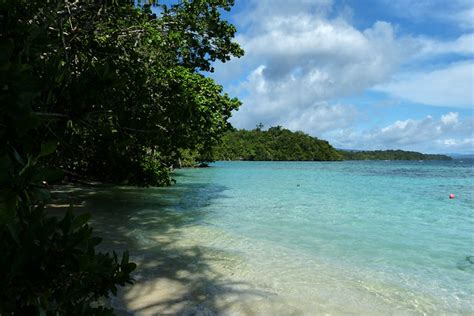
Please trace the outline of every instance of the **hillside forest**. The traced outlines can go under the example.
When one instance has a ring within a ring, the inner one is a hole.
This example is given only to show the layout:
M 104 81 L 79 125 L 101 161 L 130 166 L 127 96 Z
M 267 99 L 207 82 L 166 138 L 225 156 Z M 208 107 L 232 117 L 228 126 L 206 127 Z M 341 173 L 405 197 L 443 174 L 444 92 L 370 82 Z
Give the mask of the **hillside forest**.
M 233 129 L 228 131 L 224 134 L 220 143 L 214 147 L 210 155 L 210 159 L 205 157 L 198 157 L 198 160 L 234 160 L 257 161 L 329 161 L 352 160 L 451 160 L 449 156 L 443 155 L 423 154 L 418 152 L 397 150 L 356 151 L 340 150 L 336 149 L 326 141 L 322 140 L 299 131 L 293 132 L 280 126 L 272 127 L 264 131 L 260 125 L 256 129 L 250 130 L 242 130 Z

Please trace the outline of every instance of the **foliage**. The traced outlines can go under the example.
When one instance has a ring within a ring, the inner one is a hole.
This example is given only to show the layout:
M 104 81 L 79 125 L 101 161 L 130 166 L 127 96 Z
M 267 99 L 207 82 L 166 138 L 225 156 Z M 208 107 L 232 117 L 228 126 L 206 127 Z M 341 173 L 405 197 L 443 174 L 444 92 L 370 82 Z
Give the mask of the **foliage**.
M 135 268 L 125 253 L 120 260 L 115 254 L 96 253 L 95 248 L 100 240 L 93 235 L 86 215 L 75 216 L 69 212 L 61 219 L 48 215 L 43 207 L 50 201 L 46 183 L 60 180 L 64 176 L 85 177 L 105 181 L 146 185 L 170 184 L 169 169 L 184 152 L 208 152 L 228 126 L 227 120 L 241 102 L 223 93 L 222 87 L 203 75 L 203 71 L 212 71 L 212 62 L 241 56 L 244 52 L 232 39 L 236 29 L 220 17 L 220 10 L 230 10 L 233 0 L 183 1 L 169 7 L 162 5 L 160 16 L 156 16 L 147 5 L 137 8 L 132 0 L 73 1 L 5 0 L 0 3 L 0 205 L 0 314 L 62 314 L 85 315 L 111 312 L 96 303 L 100 299 L 116 293 L 117 286 L 131 282 L 130 272 Z
M 279 126 L 270 128 L 266 131 L 262 130 L 260 126 L 253 130 L 236 130 L 230 131 L 223 136 L 222 142 L 219 146 L 215 147 L 213 155 L 215 160 L 259 160 L 294 161 L 316 161 L 341 160 L 342 156 L 326 141 L 312 137 L 302 132 L 292 132 Z
M 6 20 L 7 37 L 12 40 L 14 56 L 24 61 L 34 77 L 39 89 L 32 106 L 34 111 L 52 119 L 38 131 L 42 136 L 60 140 L 56 154 L 48 162 L 70 174 L 102 181 L 143 185 L 165 185 L 170 183 L 168 171 L 178 160 L 182 149 L 206 150 L 216 143 L 222 132 L 227 129 L 227 120 L 241 102 L 222 93 L 222 87 L 203 75 L 203 71 L 212 71 L 212 61 L 226 61 L 232 56 L 241 56 L 244 52 L 232 39 L 236 28 L 220 18 L 220 10 L 230 10 L 233 0 L 183 1 L 171 6 L 162 5 L 159 16 L 151 12 L 149 4 L 137 9 L 133 1 L 15 1 L 9 0 Z
M 452 158 L 448 156 L 444 155 L 435 154 L 423 154 L 418 152 L 397 150 L 379 150 L 375 151 L 340 151 L 343 156 L 345 160 L 451 160 Z
M 204 157 L 197 154 L 188 154 L 191 158 L 188 160 L 195 161 L 232 160 L 245 160 L 268 161 L 276 160 L 291 161 L 309 161 L 346 160 L 450 160 L 450 157 L 443 155 L 438 155 L 424 154 L 417 152 L 397 150 L 373 151 L 354 151 L 336 150 L 326 141 L 315 138 L 301 132 L 292 132 L 279 126 L 270 128 L 266 131 L 263 130 L 263 125 L 259 124 L 254 130 L 233 130 L 226 133 L 222 139 L 222 142 Z
M 88 219 L 85 214 L 75 217 L 69 212 L 60 220 L 55 217 L 46 217 L 42 204 L 28 207 L 24 203 L 20 203 L 17 217 L 8 223 L 0 226 L 0 248 L 2 252 L 0 259 L 0 283 L 0 314 L 22 313 L 27 314 L 40 314 L 49 313 L 69 315 L 87 315 L 98 312 L 107 312 L 106 308 L 92 305 L 101 298 L 109 297 L 109 293 L 116 294 L 117 286 L 131 283 L 130 273 L 135 269 L 135 263 L 128 263 L 128 256 L 126 252 L 120 261 L 115 253 L 113 255 L 95 252 L 94 248 L 100 243 L 100 238 L 92 237 L 92 230 L 86 223 Z
M 110 314 L 111 310 L 96 304 L 99 299 L 108 297 L 112 292 L 115 296 L 118 284 L 122 286 L 132 281 L 130 274 L 135 268 L 135 264 L 129 262 L 127 252 L 119 259 L 116 254 L 96 253 L 95 248 L 100 242 L 100 238 L 93 237 L 92 230 L 87 223 L 90 215 L 84 214 L 76 217 L 70 211 L 61 219 L 46 214 L 44 207 L 50 197 L 44 181 L 53 181 L 62 178 L 62 172 L 44 166 L 43 160 L 56 150 L 56 142 L 41 143 L 39 154 L 30 153 L 26 159 L 9 142 L 1 152 L 0 164 L 1 168 L 0 187 L 0 252 L 0 314 L 62 314 L 87 315 L 99 313 Z
M 2 145 L 0 149 L 0 252 L 0 314 L 70 314 L 87 315 L 99 313 L 110 314 L 111 310 L 93 304 L 99 299 L 116 292 L 116 286 L 131 282 L 130 273 L 136 266 L 129 262 L 126 253 L 119 262 L 118 256 L 101 253 L 96 253 L 94 248 L 101 240 L 92 236 L 92 230 L 87 224 L 87 214 L 75 217 L 69 212 L 61 219 L 46 216 L 44 205 L 49 199 L 49 193 L 45 186 L 46 181 L 53 182 L 63 177 L 62 171 L 48 167 L 45 162 L 57 150 L 57 141 L 41 141 L 36 130 L 49 122 L 40 119 L 38 115 L 32 111 L 31 104 L 39 86 L 26 84 L 35 80 L 31 73 L 31 68 L 12 58 L 11 52 L 12 42 L 1 39 L 0 44 L 5 49 L 0 57 L 0 75 L 3 85 L 3 92 L 1 98 L 0 124 L 1 128 L 0 137 Z

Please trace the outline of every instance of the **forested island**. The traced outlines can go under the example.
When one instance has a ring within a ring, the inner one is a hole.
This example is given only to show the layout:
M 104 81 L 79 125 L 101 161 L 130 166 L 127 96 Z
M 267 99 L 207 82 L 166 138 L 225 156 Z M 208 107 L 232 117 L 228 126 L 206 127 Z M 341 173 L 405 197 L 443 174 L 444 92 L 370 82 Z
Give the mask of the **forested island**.
M 302 132 L 293 132 L 280 126 L 272 127 L 265 131 L 260 128 L 252 130 L 232 130 L 224 134 L 220 145 L 214 148 L 213 156 L 214 160 L 283 161 L 335 161 L 343 159 L 343 155 L 326 141 L 308 135 Z
M 236 129 L 231 130 L 225 133 L 220 144 L 214 148 L 212 155 L 213 160 L 235 160 L 258 161 L 329 161 L 352 160 L 451 160 L 451 157 L 444 155 L 423 154 L 418 152 L 398 150 L 356 151 L 338 150 L 326 141 L 322 140 L 299 131 L 293 132 L 280 126 L 272 127 L 267 130 L 262 130 L 261 125 L 252 130 Z
M 419 152 L 398 150 L 387 150 L 365 151 L 348 151 L 340 150 L 345 160 L 452 160 L 452 158 L 446 155 L 436 154 L 424 154 Z

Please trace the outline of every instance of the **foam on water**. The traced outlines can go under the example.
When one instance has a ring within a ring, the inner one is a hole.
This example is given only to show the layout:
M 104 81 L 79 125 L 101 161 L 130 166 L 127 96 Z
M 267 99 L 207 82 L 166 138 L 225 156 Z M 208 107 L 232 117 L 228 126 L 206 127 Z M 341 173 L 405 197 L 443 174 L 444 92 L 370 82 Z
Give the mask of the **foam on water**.
M 472 162 L 444 162 L 218 162 L 212 168 L 181 170 L 176 175 L 178 184 L 172 188 L 148 189 L 116 188 L 115 200 L 119 202 L 112 219 L 110 208 L 99 208 L 100 202 L 109 203 L 111 195 L 98 194 L 93 202 L 96 223 L 103 233 L 110 231 L 109 240 L 117 239 L 117 230 L 128 240 L 125 244 L 142 264 L 150 268 L 137 271 L 139 278 L 138 284 L 162 277 L 168 277 L 168 284 L 155 284 L 155 288 L 166 286 L 179 292 L 187 281 L 195 287 L 183 296 L 184 309 L 156 304 L 157 312 L 204 308 L 231 314 L 284 314 L 297 313 L 310 314 L 316 312 L 334 314 L 472 314 L 474 307 L 474 237 L 473 233 L 474 173 Z M 161 258 L 170 257 L 166 264 L 174 264 L 174 253 L 179 260 L 188 262 L 170 277 L 160 272 Z M 153 309 L 133 308 L 133 301 L 129 296 L 127 309 L 146 314 Z M 175 277 L 180 273 L 189 273 L 195 277 Z M 453 201 L 448 198 L 451 192 L 457 196 Z M 154 299 L 151 293 L 147 302 Z

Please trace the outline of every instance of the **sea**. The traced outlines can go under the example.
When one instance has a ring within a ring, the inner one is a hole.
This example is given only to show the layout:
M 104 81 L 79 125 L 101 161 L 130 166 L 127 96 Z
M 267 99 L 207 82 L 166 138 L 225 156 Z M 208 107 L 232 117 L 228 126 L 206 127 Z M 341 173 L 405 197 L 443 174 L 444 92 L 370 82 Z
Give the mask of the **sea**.
M 104 237 L 103 247 L 120 251 L 127 249 L 138 264 L 135 274 L 136 284 L 121 291 L 111 304 L 129 314 L 250 315 L 474 315 L 474 160 L 454 160 L 449 161 L 354 161 L 330 162 L 215 162 L 209 168 L 181 169 L 174 173 L 175 185 L 165 188 L 100 187 L 96 188 L 62 188 L 87 198 L 86 207 L 91 210 L 96 233 Z

